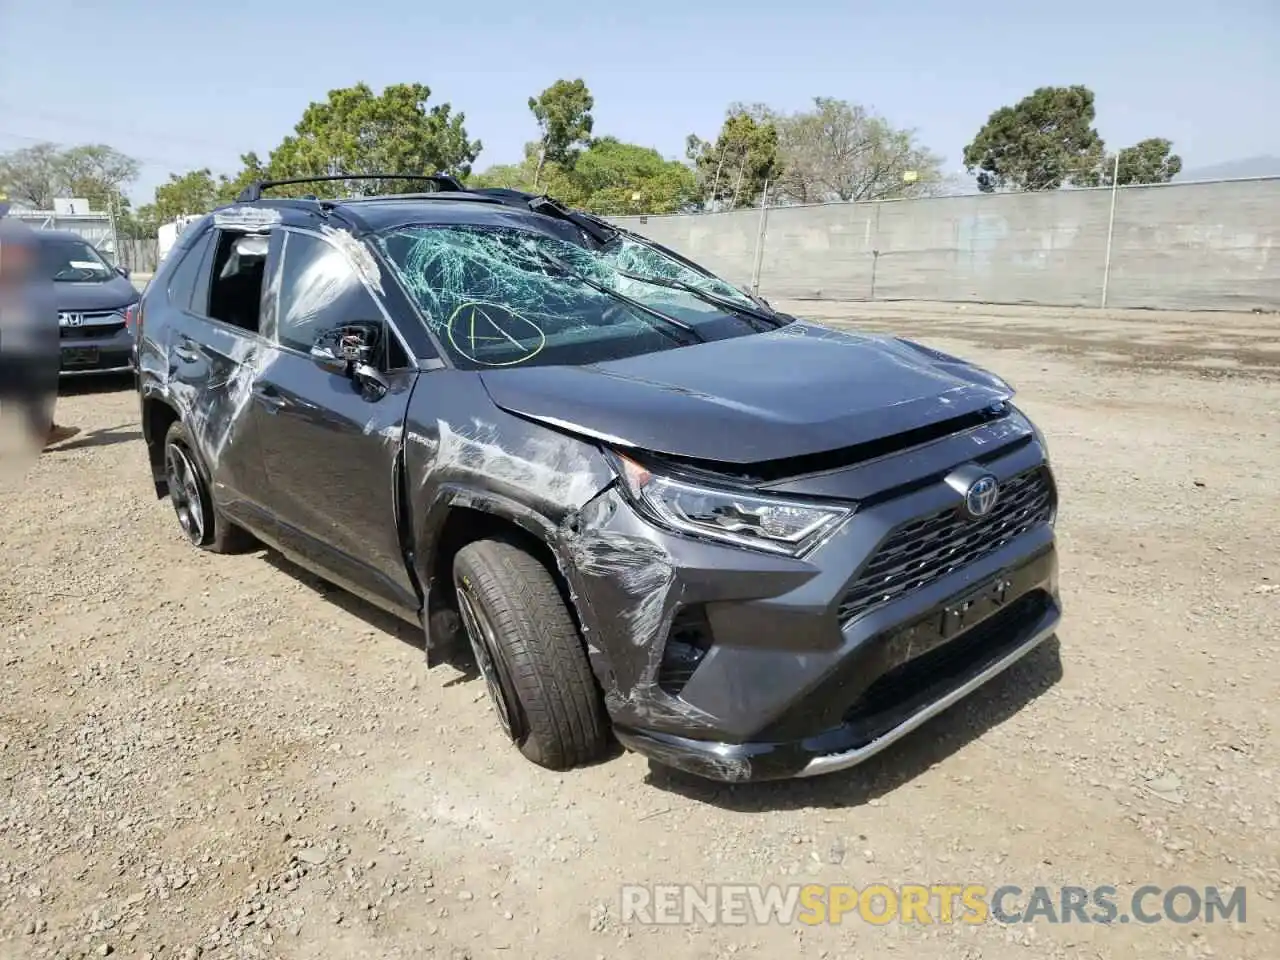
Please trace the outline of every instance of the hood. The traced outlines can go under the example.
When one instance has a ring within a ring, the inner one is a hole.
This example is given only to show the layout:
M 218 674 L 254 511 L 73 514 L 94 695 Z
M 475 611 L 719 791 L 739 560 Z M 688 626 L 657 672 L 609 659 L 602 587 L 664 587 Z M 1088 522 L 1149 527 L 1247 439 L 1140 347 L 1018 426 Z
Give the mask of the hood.
M 779 330 L 584 366 L 548 366 L 485 372 L 480 375 L 495 404 L 506 411 L 612 443 L 678 457 L 741 464 L 794 457 L 851 446 L 975 412 L 1012 396 L 1013 390 L 1000 379 L 958 359 L 900 339 L 844 332 L 798 321 Z
M 140 294 L 130 281 L 119 276 L 105 281 L 91 282 L 55 282 L 51 284 L 57 309 L 61 311 L 92 311 L 121 309 L 139 300 Z

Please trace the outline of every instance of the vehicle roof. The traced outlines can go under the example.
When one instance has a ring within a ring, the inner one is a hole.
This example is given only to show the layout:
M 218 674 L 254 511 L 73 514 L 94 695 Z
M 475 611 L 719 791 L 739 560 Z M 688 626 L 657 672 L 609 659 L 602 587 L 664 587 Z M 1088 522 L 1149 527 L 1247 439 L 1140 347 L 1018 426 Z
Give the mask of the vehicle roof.
M 72 230 L 58 229 L 36 229 L 32 231 L 40 241 L 49 240 L 69 240 L 87 243 L 93 246 L 92 242 L 82 235 Z
M 475 194 L 452 192 L 441 192 L 424 196 L 386 196 L 341 200 L 332 208 L 342 214 L 353 214 L 369 231 L 380 231 L 413 224 L 461 224 L 522 226 L 535 229 L 557 228 L 565 224 L 544 215 L 498 202 L 494 199 Z
M 332 199 L 266 197 L 223 205 L 207 215 L 207 222 L 215 222 L 219 214 L 231 214 L 243 210 L 275 210 L 285 226 L 314 226 L 320 223 L 342 223 L 358 235 L 381 232 L 414 224 L 501 226 L 538 231 L 573 240 L 577 229 L 566 221 L 528 209 L 522 201 L 522 195 L 491 195 L 454 191 L 436 191 L 422 194 L 398 194 Z

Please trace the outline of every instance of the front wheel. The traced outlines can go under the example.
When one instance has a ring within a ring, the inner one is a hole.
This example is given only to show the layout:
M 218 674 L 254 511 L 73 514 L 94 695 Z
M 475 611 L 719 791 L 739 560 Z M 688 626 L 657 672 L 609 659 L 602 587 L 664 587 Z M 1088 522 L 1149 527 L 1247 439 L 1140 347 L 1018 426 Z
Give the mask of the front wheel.
M 498 538 L 469 543 L 455 558 L 453 574 L 460 616 L 501 728 L 528 759 L 541 766 L 560 771 L 599 760 L 607 749 L 608 737 L 603 707 L 577 627 L 550 571 L 538 558 L 516 544 Z
M 184 424 L 178 420 L 170 426 L 164 441 L 164 455 L 165 473 L 170 501 L 186 539 L 194 546 L 216 553 L 240 552 L 252 546 L 252 537 L 221 515 L 212 501 L 208 475 Z

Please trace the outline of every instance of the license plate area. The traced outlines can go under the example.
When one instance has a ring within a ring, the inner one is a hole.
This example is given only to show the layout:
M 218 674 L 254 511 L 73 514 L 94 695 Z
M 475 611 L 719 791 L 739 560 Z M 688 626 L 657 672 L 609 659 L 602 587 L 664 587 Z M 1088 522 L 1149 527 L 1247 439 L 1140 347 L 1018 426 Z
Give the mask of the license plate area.
M 78 367 L 91 366 L 97 364 L 99 360 L 99 350 L 95 347 L 79 347 L 64 349 L 61 354 L 62 363 L 64 367 Z
M 1009 577 L 1001 575 L 991 579 L 948 603 L 940 614 L 939 633 L 944 639 L 948 639 L 992 615 L 1008 602 L 1014 583 Z
M 954 597 L 934 613 L 896 632 L 885 645 L 882 655 L 882 669 L 886 672 L 934 651 L 961 633 L 987 618 L 1003 607 L 1014 594 L 1014 582 L 1009 575 L 1003 574 L 991 578 Z

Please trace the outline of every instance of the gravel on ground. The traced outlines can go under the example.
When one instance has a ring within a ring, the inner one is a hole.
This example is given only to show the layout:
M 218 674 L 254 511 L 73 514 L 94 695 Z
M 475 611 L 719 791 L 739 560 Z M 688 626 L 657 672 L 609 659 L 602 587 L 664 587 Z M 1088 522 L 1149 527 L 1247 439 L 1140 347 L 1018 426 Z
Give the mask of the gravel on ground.
M 0 585 L 0 957 L 302 958 L 521 958 L 984 958 L 1277 958 L 1280 949 L 1280 355 L 1280 319 L 1245 315 L 1127 315 L 968 306 L 785 303 L 786 308 L 833 323 L 896 332 L 981 362 L 1010 380 L 1047 434 L 1063 497 L 1059 525 L 1065 620 L 1057 640 L 862 768 L 814 780 L 731 787 L 670 774 L 629 753 L 565 775 L 534 767 L 502 740 L 479 679 L 450 665 L 426 671 L 420 635 L 267 552 L 218 558 L 187 547 L 167 504 L 153 498 L 129 382 L 69 385 L 57 416 L 83 433 L 2 482 L 0 520 L 6 575 Z M 726 883 L 1116 885 L 1122 896 L 1143 884 L 1247 887 L 1247 922 L 1127 924 L 903 924 L 646 926 L 621 922 L 623 884 Z

